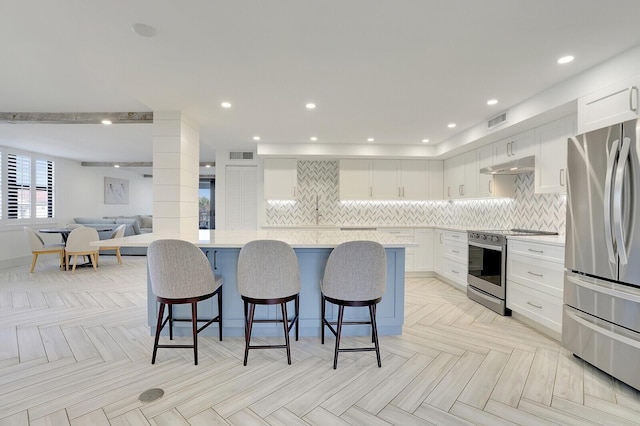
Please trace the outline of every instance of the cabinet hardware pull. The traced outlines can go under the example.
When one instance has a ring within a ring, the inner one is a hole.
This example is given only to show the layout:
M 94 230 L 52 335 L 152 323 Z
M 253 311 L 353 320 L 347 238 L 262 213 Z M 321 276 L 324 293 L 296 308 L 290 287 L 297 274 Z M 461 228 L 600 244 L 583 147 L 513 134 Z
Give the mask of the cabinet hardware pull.
M 528 274 L 539 277 L 543 277 L 543 274 L 533 273 L 535 272 L 528 271 Z
M 402 190 L 402 196 L 404 199 L 405 195 L 405 188 L 403 185 Z
M 637 112 L 638 110 L 638 105 L 637 107 L 638 99 L 638 87 L 634 86 L 631 86 L 629 90 L 629 109 L 633 112 Z M 636 104 L 634 108 L 633 101 L 633 94 L 634 90 L 636 94 Z
M 373 196 L 372 187 L 370 187 L 369 196 L 372 197 Z
M 492 180 L 489 180 L 488 182 L 488 186 L 489 194 L 492 194 Z
M 452 234 L 451 237 L 456 238 L 460 238 L 460 236 L 456 234 Z
M 452 273 L 459 274 L 459 271 L 453 270 L 451 270 Z
M 560 177 L 560 184 L 561 186 L 565 186 L 565 169 L 560 169 L 560 173 L 559 171 Z
M 534 304 L 529 301 L 527 301 L 527 304 L 536 308 L 541 309 L 542 309 L 542 306 Z
M 217 250 L 214 250 L 213 263 L 213 269 L 216 270 L 217 270 Z
M 529 248 L 528 247 L 528 251 L 536 253 L 540 253 L 541 254 L 545 252 L 542 250 L 537 250 Z
M 447 196 L 450 197 L 451 197 L 451 187 L 449 187 L 451 186 L 447 187 Z
M 457 250 L 452 250 L 453 253 L 459 254 L 459 251 Z
M 398 187 L 398 197 L 400 198 L 402 196 L 401 191 L 401 187 Z

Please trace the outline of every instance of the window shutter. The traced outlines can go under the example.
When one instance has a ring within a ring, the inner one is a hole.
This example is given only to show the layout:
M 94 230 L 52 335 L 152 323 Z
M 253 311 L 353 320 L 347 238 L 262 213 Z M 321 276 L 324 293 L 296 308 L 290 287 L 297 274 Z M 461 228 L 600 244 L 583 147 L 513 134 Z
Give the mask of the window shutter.
M 31 158 L 23 155 L 8 154 L 7 160 L 7 206 L 9 219 L 20 219 L 31 218 Z
M 53 162 L 45 160 L 37 159 L 36 162 L 35 172 L 36 178 L 36 200 L 35 202 L 36 218 L 53 218 L 55 209 L 54 208 L 54 166 Z

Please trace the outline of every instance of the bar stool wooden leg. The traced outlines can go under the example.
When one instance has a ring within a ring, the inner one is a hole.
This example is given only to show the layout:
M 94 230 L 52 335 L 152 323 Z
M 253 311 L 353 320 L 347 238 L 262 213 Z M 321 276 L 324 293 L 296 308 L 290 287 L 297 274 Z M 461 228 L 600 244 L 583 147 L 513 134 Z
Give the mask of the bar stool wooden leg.
M 286 302 L 282 302 L 281 305 L 283 323 L 283 327 L 285 336 L 285 341 L 287 356 L 287 360 L 289 365 L 291 365 L 290 341 L 289 337 L 288 320 L 287 310 L 286 306 Z
M 376 305 L 370 305 L 369 308 L 371 320 L 372 330 L 372 335 L 373 341 L 375 348 L 378 366 L 381 367 L 381 359 L 380 355 L 378 338 L 376 318 Z
M 255 311 L 255 304 L 251 304 L 249 308 L 249 313 L 247 325 L 245 336 L 245 345 L 244 366 L 248 365 L 247 364 L 250 342 L 252 329 Z
M 219 289 L 218 296 L 218 316 L 219 322 L 218 320 L 219 332 L 219 340 L 222 341 L 222 326 L 223 328 L 222 319 L 222 285 Z
M 198 332 L 197 319 L 197 302 L 192 302 L 192 329 L 193 339 L 194 357 L 194 361 L 195 365 L 198 365 L 198 353 L 197 336 Z
M 295 319 L 296 324 L 295 325 L 296 329 L 296 333 L 295 337 L 297 342 L 299 339 L 299 295 L 297 295 L 295 299 L 295 313 L 296 321 Z
M 333 369 L 337 369 L 337 364 L 339 351 L 339 347 L 343 322 L 344 306 L 340 305 L 339 307 L 337 327 L 336 340 L 335 344 L 334 359 Z
M 156 356 L 158 348 L 160 334 L 162 327 L 162 323 L 164 314 L 165 304 L 161 302 L 159 309 L 157 324 L 155 336 L 153 353 L 152 358 L 152 364 L 155 364 Z

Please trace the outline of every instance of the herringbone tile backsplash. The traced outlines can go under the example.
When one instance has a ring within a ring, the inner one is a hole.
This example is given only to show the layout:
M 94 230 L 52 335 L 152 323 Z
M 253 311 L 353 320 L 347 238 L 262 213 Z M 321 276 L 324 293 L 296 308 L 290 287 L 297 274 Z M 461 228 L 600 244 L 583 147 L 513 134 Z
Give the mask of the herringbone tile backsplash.
M 298 161 L 298 198 L 295 203 L 279 202 L 268 202 L 266 209 L 266 225 L 316 225 L 316 204 L 320 214 L 319 223 L 324 225 L 357 226 L 459 226 L 481 229 L 495 229 L 520 228 L 553 231 L 564 235 L 565 223 L 566 196 L 558 194 L 534 194 L 534 173 L 520 174 L 516 179 L 516 195 L 514 199 L 493 199 L 413 202 L 389 202 L 361 201 L 341 202 L 339 198 L 337 161 L 306 161 Z

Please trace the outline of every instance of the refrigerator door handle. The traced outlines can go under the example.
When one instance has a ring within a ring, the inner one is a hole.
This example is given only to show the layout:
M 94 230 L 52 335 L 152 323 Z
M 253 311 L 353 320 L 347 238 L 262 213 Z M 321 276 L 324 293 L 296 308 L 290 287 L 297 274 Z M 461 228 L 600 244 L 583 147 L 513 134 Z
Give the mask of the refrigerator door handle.
M 616 245 L 621 265 L 625 265 L 628 263 L 628 259 L 624 237 L 624 232 L 622 220 L 622 200 L 624 177 L 630 149 L 631 138 L 625 137 L 623 140 L 616 169 L 616 174 L 614 183 L 613 206 L 613 217 Z
M 609 261 L 610 263 L 615 264 L 616 262 L 613 244 L 612 224 L 611 215 L 611 193 L 613 176 L 615 163 L 618 153 L 619 140 L 616 139 L 612 144 L 611 148 L 608 154 L 607 163 L 607 169 L 604 190 L 604 216 L 605 240 Z

